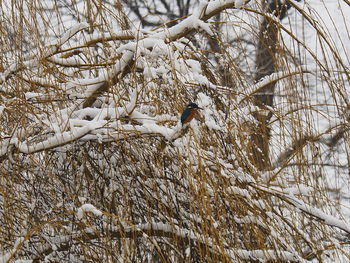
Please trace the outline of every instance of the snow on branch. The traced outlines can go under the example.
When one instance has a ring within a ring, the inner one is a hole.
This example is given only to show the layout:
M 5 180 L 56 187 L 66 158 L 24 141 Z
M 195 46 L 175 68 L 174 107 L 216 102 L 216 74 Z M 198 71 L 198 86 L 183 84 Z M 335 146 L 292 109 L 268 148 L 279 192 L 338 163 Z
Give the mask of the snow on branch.
M 341 124 L 332 124 L 325 128 L 317 134 L 307 134 L 296 140 L 284 151 L 280 154 L 274 163 L 273 166 L 274 169 L 283 167 L 287 165 L 289 160 L 297 153 L 301 151 L 308 143 L 312 143 L 319 142 L 331 147 L 335 146 L 333 140 L 340 139 L 336 136 L 343 136 L 342 134 L 349 130 L 348 123 L 343 123 Z M 269 178 L 266 178 L 267 181 L 273 181 L 277 176 L 277 174 L 273 176 L 269 175 Z M 332 131 L 337 130 L 336 134 L 328 138 Z
M 82 22 L 72 27 L 65 32 L 62 36 L 49 46 L 55 46 L 58 48 L 65 43 L 73 36 L 78 32 L 84 29 L 89 27 L 89 24 L 85 22 Z M 50 54 L 49 52 L 48 56 L 49 56 L 53 53 Z
M 239 103 L 240 103 L 246 100 L 251 96 L 255 95 L 259 95 L 259 91 L 263 89 L 265 87 L 270 84 L 284 79 L 292 76 L 305 74 L 307 73 L 311 74 L 315 74 L 315 70 L 307 66 L 301 66 L 293 69 L 284 70 L 284 71 L 275 72 L 261 79 L 255 84 L 252 86 L 247 88 L 244 92 L 248 97 L 243 97 Z
M 300 256 L 294 252 L 281 250 L 277 251 L 269 249 L 263 250 L 234 249 L 225 243 L 224 248 L 213 244 L 212 239 L 201 234 L 197 233 L 190 229 L 182 228 L 175 225 L 159 222 L 142 223 L 133 225 L 117 218 L 111 214 L 103 212 L 90 204 L 83 204 L 77 211 L 78 220 L 82 220 L 85 213 L 90 212 L 98 217 L 104 215 L 105 218 L 111 217 L 118 220 L 118 226 L 111 226 L 108 235 L 116 239 L 126 239 L 145 238 L 156 245 L 150 237 L 165 238 L 180 240 L 185 244 L 197 243 L 202 249 L 207 250 L 209 254 L 218 255 L 223 256 L 232 260 L 279 260 L 295 262 L 305 262 Z M 54 252 L 61 251 L 65 251 L 71 247 L 74 242 L 80 242 L 84 241 L 86 243 L 102 237 L 90 228 L 87 228 L 79 233 L 46 239 L 49 243 L 38 249 L 37 254 L 40 256 L 34 260 L 37 260 Z
M 123 113 L 118 107 L 116 117 L 126 117 L 139 123 L 139 125 L 122 124 L 118 120 L 106 122 L 101 119 L 92 121 L 79 120 L 76 113 L 82 109 L 91 107 L 99 97 L 108 92 L 137 67 L 139 67 L 144 56 L 148 55 L 157 50 L 161 50 L 162 54 L 174 58 L 174 54 L 168 48 L 169 42 L 174 42 L 195 29 L 201 29 L 212 35 L 212 30 L 206 20 L 225 9 L 230 8 L 235 8 L 235 4 L 241 6 L 242 1 L 202 1 L 199 8 L 191 15 L 170 28 L 160 28 L 155 31 L 145 31 L 141 33 L 125 31 L 106 34 L 98 33 L 82 38 L 86 41 L 81 45 L 72 39 L 74 35 L 88 27 L 89 23 L 79 23 L 68 30 L 58 39 L 47 45 L 39 58 L 32 56 L 23 63 L 21 67 L 14 65 L 1 74 L 2 83 L 16 72 L 41 66 L 42 59 L 57 66 L 62 66 L 68 78 L 59 84 L 53 75 L 46 78 L 37 75 L 32 78 L 23 73 L 25 81 L 29 84 L 35 83 L 46 89 L 57 86 L 71 98 L 77 97 L 76 102 L 56 112 L 50 118 L 37 120 L 42 123 L 47 123 L 48 127 L 54 127 L 53 132 L 46 129 L 45 133 L 50 137 L 37 141 L 40 137 L 36 135 L 35 143 L 31 141 L 32 134 L 25 128 L 20 128 L 16 134 L 26 135 L 20 138 L 13 138 L 10 143 L 15 145 L 21 153 L 32 153 L 57 147 L 79 140 L 108 140 L 125 137 L 125 132 L 143 134 L 158 134 L 168 140 L 178 133 L 178 126 L 171 128 L 160 125 L 150 116 L 137 109 L 140 97 L 132 95 L 133 86 L 127 93 L 132 106 L 128 106 Z M 84 65 L 89 66 L 84 60 L 69 53 L 73 50 L 85 53 L 82 48 L 107 40 L 133 40 L 121 45 L 114 50 L 116 59 L 111 66 L 99 70 L 98 77 L 92 78 L 85 78 Z M 174 62 L 176 69 L 187 74 L 196 80 L 207 81 L 201 74 L 200 64 L 188 58 L 188 62 L 183 60 L 180 52 Z M 155 77 L 166 72 L 171 72 L 170 69 L 156 73 L 142 61 L 145 73 L 149 72 Z M 34 98 L 29 98 L 32 102 L 51 97 L 44 90 L 43 94 L 36 93 Z M 72 78 L 69 73 L 70 68 L 77 68 L 82 73 Z M 103 132 L 103 128 L 115 129 L 115 131 L 124 131 L 120 136 L 117 132 Z M 183 43 L 173 43 L 180 49 L 184 48 Z M 70 48 L 62 48 L 66 43 Z M 2 154 L 6 146 L 2 145 Z M 42 115 L 35 114 L 37 119 Z M 63 53 L 61 57 L 56 56 Z M 85 35 L 86 31 L 81 33 Z M 79 123 L 77 127 L 73 126 Z
M 298 255 L 290 251 L 284 251 L 278 250 L 280 251 L 270 250 L 254 250 L 234 249 L 229 249 L 225 251 L 234 259 L 238 257 L 241 260 L 245 260 L 252 261 L 250 260 L 267 261 L 276 261 L 297 262 L 306 262 L 306 260 L 304 260 Z
M 208 16 L 209 17 L 212 17 L 214 12 L 216 15 L 216 13 L 221 11 L 225 9 L 233 8 L 237 8 L 238 9 L 242 7 L 246 4 L 250 2 L 250 0 L 213 0 L 215 1 L 210 1 L 205 11 L 205 15 L 204 16 L 206 20 Z
M 67 131 L 62 133 L 57 133 L 45 140 L 37 143 L 28 144 L 27 142 L 23 142 L 16 144 L 15 144 L 18 148 L 20 152 L 30 154 L 28 153 L 33 153 L 54 148 L 56 147 L 65 145 L 78 139 L 81 138 L 87 134 L 93 129 L 96 127 L 90 126 L 83 126 L 85 127 L 78 128 L 71 131 Z
M 68 41 L 69 39 L 80 31 L 90 26 L 88 23 L 82 22 L 84 23 L 79 23 L 71 28 L 58 39 L 52 43 L 47 45 L 47 46 L 39 57 L 38 54 L 33 54 L 29 55 L 22 60 L 20 64 L 14 64 L 9 67 L 6 71 L 0 74 L 0 85 L 2 84 L 12 76 L 20 71 L 30 67 L 34 67 L 39 65 L 41 59 L 52 56 L 56 52 L 60 49 L 62 45 Z M 39 52 L 38 49 L 34 51 Z M 0 87 L 0 91 L 2 90 Z
M 291 195 L 284 195 L 279 197 L 289 202 L 302 211 L 320 220 L 327 225 L 334 227 L 335 227 L 344 231 L 348 234 L 350 234 L 350 222 L 345 222 L 333 216 L 329 215 L 325 213 L 319 209 L 311 206 L 302 201 L 302 200 L 298 199 Z
M 310 206 L 300 199 L 298 199 L 292 194 L 286 194 L 280 191 L 265 187 L 254 184 L 251 184 L 252 187 L 263 192 L 271 194 L 277 197 L 295 207 L 301 211 L 317 219 L 321 222 L 329 226 L 338 228 L 338 229 L 342 230 L 348 234 L 350 234 L 350 223 L 339 219 L 326 213 L 315 207 Z
M 79 220 L 82 219 L 85 213 L 90 212 L 94 214 L 96 216 L 101 216 L 103 213 L 94 206 L 91 204 L 85 204 L 78 208 L 77 212 L 77 216 Z
M 347 222 L 323 212 L 313 181 L 306 178 L 310 170 L 296 171 L 284 171 L 286 161 L 307 143 L 323 140 L 323 134 L 294 141 L 273 167 L 278 171 L 259 170 L 253 165 L 249 149 L 257 145 L 246 139 L 262 131 L 250 129 L 256 125 L 255 111 L 259 107 L 246 103 L 253 96 L 260 95 L 266 85 L 289 78 L 297 82 L 295 91 L 304 80 L 303 74 L 323 75 L 309 66 L 289 67 L 251 83 L 250 78 L 255 71 L 250 68 L 252 46 L 236 48 L 230 40 L 232 31 L 221 31 L 226 22 L 235 30 L 236 22 L 231 20 L 238 12 L 228 12 L 222 16 L 223 20 L 212 22 L 210 18 L 228 8 L 240 8 L 250 0 L 215 0 L 199 2 L 192 14 L 150 30 L 120 30 L 130 27 L 97 25 L 83 23 L 75 25 L 45 47 L 26 56 L 23 63 L 11 65 L 1 76 L 1 122 L 5 124 L 0 131 L 0 161 L 6 176 L 0 177 L 4 187 L 12 190 L 0 195 L 0 206 L 7 203 L 14 207 L 1 212 L 17 225 L 6 225 L 12 236 L 3 238 L 6 246 L 0 256 L 7 261 L 21 257 L 36 262 L 67 257 L 69 262 L 94 250 L 95 257 L 108 257 L 105 244 L 113 244 L 111 259 L 130 251 L 142 260 L 148 257 L 170 251 L 179 259 L 189 261 L 200 253 L 198 258 L 206 259 L 212 256 L 223 261 L 276 261 L 303 262 L 307 253 L 340 238 L 338 228 L 350 234 Z M 308 130 L 299 129 L 298 122 L 304 118 L 294 118 L 296 130 L 289 130 L 287 117 L 266 123 L 271 135 L 288 143 Z M 201 108 L 189 124 L 181 125 L 180 116 L 195 113 L 187 104 L 193 101 Z M 271 124 L 286 124 L 286 131 L 276 132 Z M 16 241 L 28 227 L 33 227 L 34 233 Z M 287 173 L 286 180 L 275 180 L 282 170 Z M 250 34 L 259 31 L 249 24 Z M 219 46 L 218 50 L 207 48 L 213 44 Z M 344 126 L 338 136 L 343 136 L 346 131 Z M 271 155 L 280 152 L 271 147 Z M 267 107 L 269 113 L 277 112 L 271 107 Z M 276 96 L 280 100 L 292 93 L 286 95 Z M 321 230 L 310 233 L 309 228 Z M 205 33 L 201 36 L 195 35 L 198 31 Z

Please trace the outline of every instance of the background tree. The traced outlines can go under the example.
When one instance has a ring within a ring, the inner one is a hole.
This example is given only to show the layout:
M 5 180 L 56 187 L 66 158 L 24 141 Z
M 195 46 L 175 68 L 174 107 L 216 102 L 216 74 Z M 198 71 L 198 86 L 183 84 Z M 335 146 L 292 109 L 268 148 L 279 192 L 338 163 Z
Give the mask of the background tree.
M 172 5 L 165 1 L 145 3 L 133 1 L 127 3 L 100 1 L 24 1 L 2 4 L 1 29 L 0 122 L 0 225 L 1 261 L 8 262 L 21 260 L 67 262 L 276 262 L 347 261 L 349 256 L 347 246 L 350 231 L 345 204 L 349 166 L 347 130 L 348 112 L 349 64 L 340 23 L 338 35 L 328 32 L 330 23 L 323 25 L 313 6 L 292 1 L 283 6 L 280 2 L 236 1 L 182 2 Z M 198 118 L 185 127 L 180 126 L 179 116 L 189 101 L 196 101 L 203 109 Z M 312 36 L 317 36 L 321 52 L 308 42 Z M 296 28 L 310 34 L 305 40 Z M 339 2 L 340 8 L 349 8 L 345 2 Z M 346 20 L 345 10 L 340 19 Z M 323 12 L 331 10 L 326 4 Z M 296 27 L 290 15 L 297 21 Z

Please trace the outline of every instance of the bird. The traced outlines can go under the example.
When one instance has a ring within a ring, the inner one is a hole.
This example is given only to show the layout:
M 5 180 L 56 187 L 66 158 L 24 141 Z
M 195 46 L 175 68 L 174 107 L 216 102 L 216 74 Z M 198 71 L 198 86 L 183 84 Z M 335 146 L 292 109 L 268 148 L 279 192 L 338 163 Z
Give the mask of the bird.
M 181 120 L 182 126 L 190 122 L 196 115 L 198 110 L 200 109 L 203 110 L 195 103 L 192 102 L 188 104 L 186 108 L 183 112 L 181 116 Z

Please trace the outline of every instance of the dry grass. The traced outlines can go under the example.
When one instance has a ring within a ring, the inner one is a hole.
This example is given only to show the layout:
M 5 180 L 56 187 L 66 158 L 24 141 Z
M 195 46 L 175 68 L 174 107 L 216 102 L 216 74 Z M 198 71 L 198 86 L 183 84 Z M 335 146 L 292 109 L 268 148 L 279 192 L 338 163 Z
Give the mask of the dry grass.
M 327 257 L 337 260 L 350 260 L 347 248 L 349 229 L 324 220 L 327 213 L 341 219 L 342 188 L 329 188 L 329 174 L 342 185 L 349 170 L 347 119 L 340 116 L 349 108 L 346 94 L 349 84 L 348 64 L 326 30 L 314 22 L 315 17 L 293 5 L 297 13 L 310 22 L 325 53 L 330 50 L 329 60 L 323 60 L 309 49 L 315 68 L 296 68 L 306 62 L 303 56 L 307 43 L 288 28 L 288 22 L 271 17 L 260 8 L 252 5 L 243 10 L 220 9 L 222 21 L 215 29 L 215 37 L 209 37 L 204 31 L 188 28 L 171 36 L 159 47 L 143 48 L 140 40 L 153 32 L 132 32 L 133 26 L 123 6 L 94 1 L 61 7 L 55 1 L 49 10 L 39 1 L 15 2 L 9 9 L 2 8 L 0 27 L 1 56 L 0 103 L 4 109 L 1 115 L 0 148 L 0 244 L 5 263 L 21 259 L 55 262 L 197 262 L 298 262 L 312 259 L 322 261 Z M 259 28 L 248 24 L 240 26 L 247 29 L 240 39 L 230 39 L 227 25 L 231 25 L 237 12 L 243 12 L 256 22 L 258 15 L 268 17 L 278 25 L 278 43 L 275 56 L 278 73 L 270 81 L 253 83 L 254 37 L 259 36 Z M 272 114 L 267 124 L 271 131 L 269 143 L 270 166 L 260 169 L 250 154 L 254 144 L 248 140 L 259 124 L 257 115 Z M 183 109 L 189 101 L 196 101 L 205 108 L 201 115 L 171 141 L 161 129 L 174 128 Z M 277 78 L 273 108 L 254 106 L 254 96 Z M 58 41 L 67 30 L 65 22 L 69 18 L 75 23 L 87 21 L 87 25 L 73 33 L 65 43 Z M 328 122 L 324 131 L 315 126 L 321 115 Z M 128 43 L 137 43 L 136 51 L 119 51 Z M 313 103 L 315 89 L 323 99 L 321 105 Z M 83 204 L 92 204 L 95 208 L 84 212 L 82 217 L 76 212 L 85 210 Z M 93 86 L 81 81 L 94 78 L 98 84 L 92 92 Z M 287 49 L 286 36 L 294 40 L 294 47 Z M 148 129 L 146 120 L 157 126 L 157 130 Z M 219 49 L 208 51 L 208 41 Z M 321 209 L 325 214 L 317 213 L 309 207 Z M 339 123 L 331 122 L 335 115 Z M 48 143 L 59 137 L 58 143 Z M 172 32 L 159 26 L 158 30 Z

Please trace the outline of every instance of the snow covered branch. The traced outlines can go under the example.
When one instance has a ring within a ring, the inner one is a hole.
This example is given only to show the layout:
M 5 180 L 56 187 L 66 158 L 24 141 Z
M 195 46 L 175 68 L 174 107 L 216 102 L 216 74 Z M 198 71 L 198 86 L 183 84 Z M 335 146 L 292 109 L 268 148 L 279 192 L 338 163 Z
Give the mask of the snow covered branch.
M 24 1 L 21 8 L 16 1 L 0 3 L 1 58 L 0 63 L 0 251 L 0 262 L 103 262 L 108 261 L 137 262 L 234 262 L 267 261 L 290 262 L 327 261 L 348 262 L 348 224 L 349 118 L 347 93 L 349 86 L 347 53 L 341 48 L 347 46 L 346 6 L 337 9 L 329 7 L 318 17 L 315 12 L 321 5 L 304 3 L 307 8 L 284 6 L 282 1 L 217 0 L 209 1 L 147 1 L 103 1 L 97 5 L 92 1 L 67 1 L 62 5 L 55 1 Z M 256 59 L 262 48 L 270 63 Z M 338 13 L 326 21 L 326 11 Z M 281 19 L 292 14 L 294 19 Z M 192 121 L 182 124 L 184 118 Z
M 252 185 L 254 188 L 259 190 L 273 195 L 290 204 L 301 211 L 304 212 L 314 218 L 329 226 L 338 228 L 338 229 L 342 230 L 348 234 L 350 234 L 350 224 L 344 220 L 339 219 L 326 213 L 315 207 L 310 206 L 300 199 L 298 199 L 292 194 L 284 193 L 276 190 L 267 188 L 263 186 Z
M 46 47 L 39 59 L 32 56 L 19 68 L 14 64 L 10 69 L 3 73 L 1 78 L 4 82 L 14 73 L 35 67 L 41 67 L 41 62 L 45 58 L 48 62 L 66 67 L 84 67 L 84 61 L 75 57 L 71 50 L 83 52 L 83 47 L 88 48 L 93 45 L 110 40 L 133 40 L 135 41 L 120 45 L 115 51 L 118 58 L 111 67 L 101 70 L 98 77 L 92 78 L 71 78 L 58 85 L 57 79 L 47 80 L 42 77 L 29 78 L 23 74 L 23 78 L 29 83 L 35 83 L 45 88 L 55 87 L 60 89 L 72 98 L 79 97 L 78 103 L 59 110 L 61 114 L 58 118 L 52 116 L 48 119 L 42 119 L 37 122 L 49 123 L 56 119 L 58 128 L 50 131 L 45 130 L 49 137 L 38 141 L 38 135 L 35 136 L 35 141 L 29 131 L 25 128 L 19 129 L 15 134 L 21 134 L 22 138 L 13 138 L 9 143 L 15 145 L 20 152 L 29 154 L 62 146 L 78 140 L 112 140 L 124 137 L 125 132 L 140 134 L 158 134 L 168 139 L 177 131 L 156 124 L 152 117 L 135 110 L 132 114 L 128 110 L 124 113 L 118 108 L 114 117 L 125 118 L 139 122 L 139 126 L 121 126 L 121 122 L 106 122 L 100 117 L 91 121 L 81 119 L 76 116 L 88 116 L 81 111 L 82 108 L 90 108 L 104 93 L 109 93 L 114 86 L 119 85 L 123 78 L 135 71 L 135 62 L 139 66 L 143 56 L 156 51 L 168 56 L 173 56 L 167 51 L 169 42 L 173 42 L 178 48 L 183 49 L 183 44 L 174 42 L 196 29 L 202 29 L 212 36 L 210 25 L 204 22 L 211 17 L 226 9 L 242 5 L 242 1 L 213 1 L 209 3 L 203 2 L 197 11 L 176 25 L 169 28 L 161 28 L 153 32 L 140 34 L 136 39 L 135 32 L 112 32 L 108 35 L 102 33 L 92 36 L 86 36 L 84 44 L 73 44 L 68 48 L 63 47 L 76 34 L 89 27 L 88 23 L 80 23 L 68 30 L 59 38 Z M 186 61 L 174 61 L 183 69 L 188 66 Z M 193 61 L 189 61 L 191 67 L 200 73 L 199 65 L 195 65 Z M 37 100 L 46 96 L 38 93 Z M 98 133 L 104 129 L 110 130 L 106 133 Z M 154 75 L 164 75 L 164 68 L 161 72 Z M 143 71 L 147 72 L 148 68 L 144 65 Z M 79 123 L 79 127 L 74 127 L 74 123 Z M 0 147 L 5 150 L 7 144 Z M 118 135 L 117 130 L 124 131 Z M 137 100 L 132 107 L 136 108 Z M 115 132 L 109 132 L 114 128 Z M 34 100 L 31 94 L 30 99 Z M 169 119 L 174 120 L 174 116 Z M 143 119 L 149 121 L 139 121 Z M 3 88 L 4 93 L 7 90 Z

